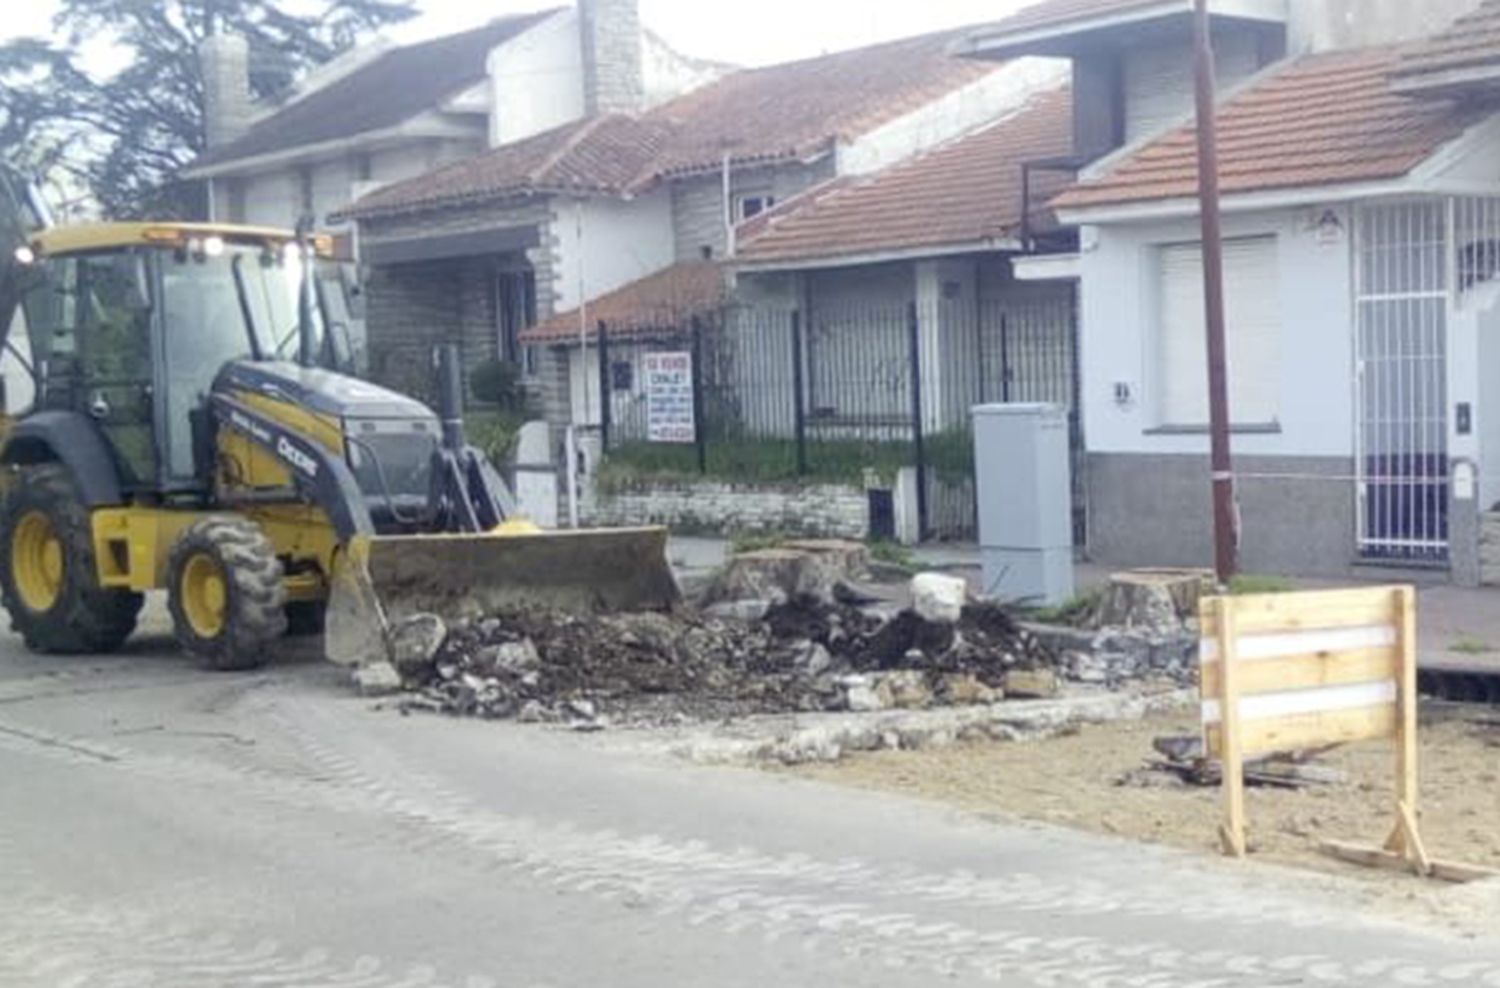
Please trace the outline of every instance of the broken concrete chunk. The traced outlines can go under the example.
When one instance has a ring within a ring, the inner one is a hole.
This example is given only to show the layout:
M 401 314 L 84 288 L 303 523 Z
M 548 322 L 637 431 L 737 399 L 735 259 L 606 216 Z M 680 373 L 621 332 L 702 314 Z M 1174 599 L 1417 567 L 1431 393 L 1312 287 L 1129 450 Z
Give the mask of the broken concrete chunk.
M 536 668 L 541 665 L 541 658 L 535 645 L 529 638 L 518 642 L 508 642 L 486 648 L 479 657 L 482 663 L 489 665 L 497 670 L 512 674 L 519 675 Z
M 920 617 L 930 623 L 952 625 L 958 623 L 962 615 L 968 592 L 967 582 L 963 578 L 934 573 L 923 573 L 912 579 L 911 586 L 913 608 Z
M 378 662 L 359 667 L 354 670 L 353 677 L 362 695 L 369 697 L 387 696 L 401 691 L 403 687 L 401 675 L 392 663 Z
M 397 669 L 408 675 L 429 669 L 447 637 L 448 629 L 441 618 L 432 614 L 418 614 L 404 620 L 394 626 L 390 633 L 390 644 L 393 663 Z
M 520 723 L 540 723 L 549 719 L 549 710 L 538 700 L 528 700 L 522 705 L 517 713 L 516 718 Z
M 874 677 L 863 675 L 843 676 L 837 683 L 844 692 L 846 710 L 853 712 L 871 712 L 889 709 L 892 703 L 888 688 L 884 690 L 880 688 L 883 684 L 878 682 Z
M 770 599 L 744 599 L 746 600 L 725 601 L 708 607 L 703 611 L 706 617 L 716 620 L 736 621 L 749 623 L 762 620 L 776 602 Z
M 914 670 L 899 670 L 881 676 L 882 684 L 891 697 L 891 705 L 899 709 L 925 709 L 932 706 L 934 697 L 924 674 Z
M 1048 669 L 1028 670 L 1012 669 L 1005 674 L 1003 681 L 1003 689 L 1007 698 L 1018 699 L 1049 699 L 1057 696 L 1060 691 L 1060 685 L 1056 671 Z
M 944 677 L 941 688 L 941 694 L 949 705 L 960 706 L 988 705 L 1003 699 L 1003 692 L 986 685 L 976 676 L 970 673 L 950 674 Z

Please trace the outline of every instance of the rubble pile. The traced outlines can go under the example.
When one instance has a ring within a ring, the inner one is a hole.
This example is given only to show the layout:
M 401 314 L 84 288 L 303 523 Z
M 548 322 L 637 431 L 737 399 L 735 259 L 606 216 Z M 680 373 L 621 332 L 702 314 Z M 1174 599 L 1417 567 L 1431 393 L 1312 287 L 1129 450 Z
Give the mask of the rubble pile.
M 766 608 L 756 620 L 713 617 L 697 611 L 586 616 L 527 610 L 444 626 L 433 616 L 421 616 L 396 629 L 396 671 L 406 693 L 404 708 L 434 710 L 457 715 L 602 726 L 605 722 L 671 723 L 767 713 L 868 710 L 990 703 L 1003 698 L 1011 681 L 1018 683 L 1017 696 L 1055 693 L 1060 658 L 1019 627 L 1008 611 L 997 605 L 968 603 L 933 622 L 913 608 L 891 615 L 806 595 Z

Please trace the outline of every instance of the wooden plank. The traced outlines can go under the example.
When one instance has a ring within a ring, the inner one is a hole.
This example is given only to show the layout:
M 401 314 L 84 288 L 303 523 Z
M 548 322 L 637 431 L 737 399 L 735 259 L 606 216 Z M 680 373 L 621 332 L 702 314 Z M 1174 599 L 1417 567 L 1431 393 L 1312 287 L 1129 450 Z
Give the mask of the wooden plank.
M 1231 597 L 1237 632 L 1242 635 L 1389 624 L 1397 618 L 1397 587 Z M 1201 632 L 1204 638 L 1219 638 L 1216 613 L 1206 606 L 1200 613 Z
M 1411 873 L 1412 865 L 1403 855 L 1364 845 L 1332 840 L 1326 840 L 1319 843 L 1319 851 L 1337 859 L 1365 866 Z M 1452 883 L 1464 883 L 1500 879 L 1500 870 L 1448 861 L 1431 859 L 1428 875 L 1433 878 Z
M 1338 653 L 1309 653 L 1282 658 L 1240 662 L 1237 675 L 1240 694 L 1247 695 L 1392 680 L 1397 678 L 1400 666 L 1398 649 L 1393 647 L 1361 649 Z M 1215 661 L 1204 665 L 1201 671 L 1203 695 L 1217 695 L 1220 691 L 1221 663 Z
M 1405 849 L 1410 853 L 1414 851 L 1412 843 L 1420 841 L 1415 832 L 1415 820 L 1419 818 L 1418 733 L 1418 694 L 1415 589 L 1409 586 L 1398 589 L 1397 596 L 1401 667 L 1400 671 L 1399 720 L 1397 727 L 1397 796 L 1398 814 L 1410 814 L 1413 840 L 1408 842 Z
M 1238 732 L 1241 757 L 1280 751 L 1293 751 L 1368 740 L 1395 738 L 1399 717 L 1397 703 L 1377 706 L 1240 723 Z M 1212 725 L 1207 728 L 1207 746 L 1211 756 L 1224 757 L 1223 736 L 1225 730 L 1234 730 L 1230 725 Z
M 1243 764 L 1239 710 L 1238 675 L 1240 665 L 1235 652 L 1238 632 L 1234 608 L 1228 598 L 1220 598 L 1214 610 L 1218 650 L 1224 664 L 1217 694 L 1220 705 L 1223 735 L 1221 740 L 1222 786 L 1225 798 L 1225 819 L 1221 829 L 1221 843 L 1226 854 L 1243 859 L 1247 853 Z

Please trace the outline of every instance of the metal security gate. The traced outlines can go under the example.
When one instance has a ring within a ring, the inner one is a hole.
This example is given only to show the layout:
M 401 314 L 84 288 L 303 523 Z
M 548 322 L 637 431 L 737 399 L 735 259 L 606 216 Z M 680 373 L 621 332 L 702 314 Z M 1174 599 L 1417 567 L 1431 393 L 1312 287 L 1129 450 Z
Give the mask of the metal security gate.
M 1069 419 L 1075 545 L 1087 544 L 1086 477 L 1087 458 L 1083 438 L 1080 392 L 1077 292 L 1072 284 L 1013 285 L 1005 297 L 993 299 L 980 306 L 980 340 L 978 348 L 979 403 L 1049 403 L 1066 407 Z
M 1447 324 L 1451 277 L 1448 202 L 1435 201 L 1366 207 L 1359 212 L 1356 260 L 1356 467 L 1358 475 L 1358 550 L 1365 559 L 1437 564 L 1447 560 L 1449 532 L 1448 515 Z

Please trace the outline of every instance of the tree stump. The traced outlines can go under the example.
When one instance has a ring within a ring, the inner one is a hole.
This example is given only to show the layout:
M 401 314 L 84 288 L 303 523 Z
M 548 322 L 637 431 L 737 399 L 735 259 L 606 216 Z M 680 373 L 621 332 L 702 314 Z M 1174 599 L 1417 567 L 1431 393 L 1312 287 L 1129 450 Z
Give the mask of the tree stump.
M 807 596 L 826 602 L 834 601 L 834 587 L 862 577 L 866 570 L 868 559 L 866 547 L 858 543 L 827 541 L 798 541 L 776 548 L 737 554 L 710 579 L 699 600 L 700 606 L 707 607 L 726 602 L 753 600 L 780 601 Z
M 1199 601 L 1204 594 L 1212 591 L 1212 576 L 1206 572 L 1193 570 L 1140 570 L 1113 574 L 1093 615 L 1095 627 L 1139 629 L 1161 632 L 1181 630 L 1186 622 L 1197 618 Z

